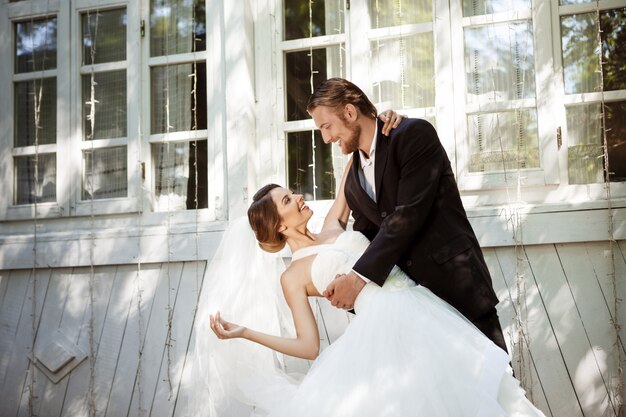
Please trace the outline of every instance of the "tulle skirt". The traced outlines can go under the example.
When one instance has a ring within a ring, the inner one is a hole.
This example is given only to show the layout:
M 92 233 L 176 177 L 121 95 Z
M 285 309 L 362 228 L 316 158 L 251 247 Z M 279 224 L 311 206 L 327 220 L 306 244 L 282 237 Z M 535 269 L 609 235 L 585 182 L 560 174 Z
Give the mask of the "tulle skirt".
M 509 356 L 487 338 L 453 308 L 421 285 L 397 291 L 380 291 L 373 296 L 350 324 L 343 335 L 322 352 L 298 387 L 288 392 L 268 414 L 273 417 L 376 417 L 395 416 L 453 417 L 476 416 L 486 417 L 505 416 L 539 416 L 543 415 L 524 397 L 524 392 L 510 373 Z

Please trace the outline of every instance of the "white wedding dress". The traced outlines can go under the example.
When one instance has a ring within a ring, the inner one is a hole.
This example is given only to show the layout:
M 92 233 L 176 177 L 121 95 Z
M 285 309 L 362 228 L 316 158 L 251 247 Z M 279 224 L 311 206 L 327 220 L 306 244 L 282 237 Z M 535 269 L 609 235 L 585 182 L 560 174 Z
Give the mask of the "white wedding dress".
M 260 250 L 246 219 L 239 219 L 231 223 L 206 273 L 195 326 L 195 348 L 189 359 L 192 367 L 190 414 L 195 417 L 241 417 L 245 416 L 298 417 L 498 417 L 544 416 L 527 399 L 517 380 L 512 377 L 507 354 L 488 339 L 453 308 L 424 287 L 417 285 L 395 266 L 382 288 L 368 284 L 360 293 L 355 303 L 356 315 L 343 334 L 321 353 L 303 378 L 294 379 L 284 371 L 282 356 L 263 346 L 242 339 L 220 340 L 210 331 L 209 314 L 220 309 L 226 319 L 271 334 L 294 335 L 291 316 L 279 287 L 278 278 L 285 267 L 280 256 L 272 256 Z M 313 283 L 321 294 L 336 274 L 349 272 L 370 242 L 361 234 L 353 231 L 342 232 L 334 243 L 307 247 L 294 253 L 291 261 L 316 254 L 311 268 Z
M 544 416 L 526 398 L 516 379 L 511 376 L 508 355 L 494 344 L 453 308 L 424 287 L 417 285 L 395 266 L 382 288 L 366 286 L 355 302 L 356 316 L 338 339 L 322 352 L 296 390 L 283 390 L 284 396 L 268 414 L 273 417 L 348 417 L 423 416 L 427 417 L 502 416 Z M 316 254 L 312 269 L 313 284 L 321 293 L 337 273 L 347 273 L 370 242 L 359 232 L 348 231 L 341 234 L 334 243 L 308 247 L 293 253 L 292 261 Z

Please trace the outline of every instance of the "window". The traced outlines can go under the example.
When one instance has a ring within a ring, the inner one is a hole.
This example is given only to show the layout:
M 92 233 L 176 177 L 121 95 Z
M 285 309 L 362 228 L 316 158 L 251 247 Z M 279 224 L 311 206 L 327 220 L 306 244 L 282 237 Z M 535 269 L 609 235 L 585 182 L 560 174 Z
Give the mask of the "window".
M 392 108 L 424 118 L 436 125 L 435 80 L 435 54 L 434 17 L 432 3 L 426 0 L 414 0 L 402 2 L 375 0 L 364 2 L 351 2 L 349 14 L 344 11 L 344 1 L 333 0 L 324 2 L 294 1 L 283 1 L 284 40 L 281 44 L 285 77 L 284 93 L 287 182 L 292 189 L 305 194 L 305 199 L 333 199 L 336 182 L 341 176 L 347 159 L 335 145 L 331 147 L 324 144 L 318 131 L 311 130 L 314 126 L 306 110 L 306 104 L 315 87 L 323 80 L 333 77 L 349 78 L 360 86 L 381 111 Z M 351 34 L 346 34 L 346 27 L 354 28 Z
M 205 7 L 201 0 L 183 2 L 172 0 L 152 0 L 150 4 L 150 58 L 149 62 L 150 96 L 150 138 L 154 184 L 154 206 L 157 211 L 204 208 L 208 208 L 207 179 L 207 109 L 205 52 L 206 48 Z
M 10 82 L 11 96 L 0 99 L 0 104 L 12 121 L 11 128 L 0 134 L 11 136 L 0 142 L 3 149 L 2 163 L 10 172 L 1 179 L 3 188 L 11 191 L 11 199 L 0 203 L 3 218 L 16 219 L 39 217 L 77 216 L 144 211 L 180 211 L 209 208 L 209 196 L 207 122 L 206 1 L 148 0 L 127 3 L 80 0 L 71 3 L 40 0 L 23 0 L 0 9 L 0 29 L 12 35 L 9 65 L 0 66 L 0 71 Z
M 499 189 L 515 184 L 524 187 L 557 186 L 626 181 L 626 76 L 623 48 L 626 22 L 626 2 L 562 0 L 557 17 L 551 14 L 552 7 L 549 0 L 454 0 L 450 3 L 437 0 L 340 2 L 282 1 L 283 27 L 280 51 L 283 68 L 278 68 L 278 76 L 284 75 L 284 135 L 286 143 L 285 172 L 290 186 L 317 199 L 332 198 L 333 181 L 339 178 L 345 159 L 336 148 L 327 149 L 312 126 L 304 106 L 310 94 L 321 80 L 335 76 L 346 77 L 361 87 L 381 111 L 391 107 L 413 117 L 425 118 L 435 126 L 453 164 L 460 188 L 465 191 Z M 507 201 L 500 197 L 489 199 L 490 204 Z M 600 188 L 588 195 L 599 196 Z M 561 42 L 562 52 L 555 46 Z
M 82 44 L 81 89 L 82 117 L 82 158 L 83 162 L 81 200 L 123 198 L 128 196 L 127 119 L 127 71 L 126 67 L 127 21 L 126 8 L 102 11 L 88 11 L 81 14 Z
M 608 8 L 596 7 L 596 3 L 562 1 L 560 22 L 567 133 L 568 175 L 570 184 L 583 184 L 607 182 L 626 182 L 626 87 L 626 57 L 623 46 L 626 42 L 626 8 Z
M 56 103 L 57 81 L 56 77 L 57 61 L 57 19 L 54 15 L 47 17 L 14 22 L 14 62 L 13 89 L 14 105 L 13 176 L 15 180 L 13 190 L 13 205 L 23 205 L 37 203 L 55 203 L 57 194 L 56 133 L 57 108 Z

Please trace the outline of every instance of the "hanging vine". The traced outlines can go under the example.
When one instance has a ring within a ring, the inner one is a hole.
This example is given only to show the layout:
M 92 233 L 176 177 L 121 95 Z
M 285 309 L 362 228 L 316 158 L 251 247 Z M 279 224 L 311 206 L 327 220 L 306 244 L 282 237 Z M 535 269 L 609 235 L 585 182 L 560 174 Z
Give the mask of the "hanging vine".
M 89 131 L 86 139 L 90 141 L 90 150 L 89 167 L 90 179 L 88 182 L 90 198 L 90 242 L 89 249 L 90 263 L 89 286 L 89 325 L 88 329 L 89 343 L 89 365 L 88 408 L 89 416 L 94 417 L 96 414 L 96 409 L 94 393 L 95 381 L 95 364 L 96 358 L 94 328 L 94 285 L 95 273 L 94 269 L 95 231 L 94 190 L 93 184 L 94 182 L 94 148 L 96 108 L 95 88 L 97 84 L 95 80 L 95 72 L 94 65 L 96 61 L 96 49 L 99 12 L 97 8 L 95 11 L 95 21 L 92 34 L 91 14 L 88 10 L 87 16 L 89 31 L 89 35 L 91 43 L 90 48 L 90 62 L 91 66 L 90 81 L 90 98 L 87 103 L 89 106 L 89 114 L 87 118 L 89 122 Z
M 597 44 L 600 82 L 599 89 L 601 95 L 600 108 L 600 112 L 601 124 L 604 173 L 604 187 L 606 192 L 607 210 L 607 217 L 610 269 L 609 274 L 612 286 L 613 298 L 612 313 L 612 324 L 615 334 L 615 338 L 613 346 L 615 353 L 615 367 L 617 374 L 617 384 L 611 387 L 613 391 L 612 395 L 612 399 L 617 417 L 623 414 L 624 396 L 623 369 L 624 360 L 622 348 L 620 348 L 621 342 L 620 337 L 621 327 L 619 316 L 620 299 L 616 272 L 616 247 L 617 243 L 614 233 L 614 221 L 612 204 L 611 185 L 610 177 L 611 173 L 609 162 L 609 148 L 607 136 L 607 126 L 606 107 L 604 89 L 604 69 L 602 31 L 599 2 L 596 0 L 596 11 L 595 15 L 597 28 Z

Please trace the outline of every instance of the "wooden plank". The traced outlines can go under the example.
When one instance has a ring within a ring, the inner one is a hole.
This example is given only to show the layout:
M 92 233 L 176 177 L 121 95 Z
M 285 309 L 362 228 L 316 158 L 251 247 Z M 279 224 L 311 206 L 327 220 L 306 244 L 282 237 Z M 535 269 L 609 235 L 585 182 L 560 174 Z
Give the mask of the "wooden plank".
M 528 247 L 524 246 L 519 254 L 519 260 L 514 248 L 507 248 L 497 249 L 498 256 L 504 277 L 516 303 L 520 300 L 519 304 L 522 311 L 522 318 L 526 322 L 528 332 L 526 336 L 531 354 L 536 367 L 541 386 L 544 390 L 549 411 L 554 416 L 582 417 L 583 414 L 570 378 L 551 324 L 551 318 L 548 314 L 542 295 L 537 284 L 540 280 L 534 275 L 527 255 Z M 544 250 L 555 252 L 552 246 L 541 245 L 535 248 L 533 252 Z M 528 393 L 530 399 L 534 401 L 535 391 L 532 381 L 533 390 Z M 518 375 L 526 387 L 525 378 L 532 374 Z M 526 316 L 523 310 L 528 311 Z
M 62 309 L 62 316 L 57 329 L 62 333 L 72 342 L 78 345 L 81 341 L 81 336 L 88 331 L 85 321 L 88 314 L 90 302 L 89 293 L 89 282 L 90 272 L 85 268 L 72 270 L 67 289 L 67 296 Z M 41 406 L 45 410 L 49 410 L 50 415 L 57 415 L 52 410 L 52 404 L 60 405 L 62 415 L 77 415 L 82 412 L 81 402 L 87 402 L 87 397 L 84 391 L 80 396 L 69 386 L 74 374 L 82 375 L 89 366 L 88 360 L 81 363 L 71 374 L 49 388 L 51 392 L 55 393 L 54 398 L 49 398 L 49 407 Z M 49 339 L 50 335 L 57 328 L 43 328 L 42 340 Z M 89 354 L 88 346 L 83 342 L 83 346 L 79 346 L 85 354 Z M 73 385 L 87 386 L 89 381 L 79 377 L 81 383 Z
M 15 348 L 15 338 L 18 331 L 18 326 L 25 302 L 27 292 L 29 288 L 29 279 L 30 271 L 21 271 L 5 272 L 3 297 L 1 298 L 0 309 L 0 391 L 0 398 L 5 398 L 5 390 L 6 379 L 11 362 L 10 360 Z M 3 401 L 0 405 L 0 415 L 4 415 L 8 414 L 8 409 Z
M 193 415 L 192 404 L 199 392 L 197 387 L 198 381 L 195 380 L 195 368 L 196 364 L 192 355 L 195 349 L 196 335 L 196 328 L 195 323 L 198 318 L 197 310 L 199 306 L 195 305 L 194 318 L 192 325 L 189 344 L 185 358 L 185 362 L 180 384 L 179 392 L 176 399 L 176 404 L 173 417 L 187 417 Z M 204 262 L 195 262 L 196 267 L 201 275 L 199 283 L 197 282 L 192 294 L 194 302 L 198 299 L 199 294 L 205 281 L 204 278 L 207 264 Z
M 38 344 L 45 339 L 53 332 L 60 328 L 62 319 L 70 294 L 70 288 L 73 271 L 69 269 L 60 270 L 55 268 L 51 274 L 49 287 L 42 313 L 42 317 L 39 324 L 37 339 Z M 61 381 L 59 385 L 53 384 L 49 386 L 50 382 L 44 374 L 38 371 L 38 389 L 36 395 L 42 400 L 39 404 L 39 412 L 42 417 L 47 416 L 56 416 L 60 415 L 63 401 L 65 396 L 66 379 Z
M 43 399 L 39 413 L 40 417 L 60 415 L 64 403 L 68 400 L 75 403 L 73 411 L 77 414 L 89 415 L 86 407 L 89 400 L 88 394 L 90 379 L 90 328 L 91 312 L 89 296 L 89 282 L 91 273 L 88 267 L 72 270 L 72 275 L 81 281 L 83 292 L 79 296 L 85 299 L 85 308 L 76 342 L 79 347 L 89 357 L 57 384 L 47 380 L 44 390 L 41 395 Z M 93 324 L 94 354 L 96 354 L 103 328 L 106 310 L 108 306 L 116 268 L 115 266 L 95 268 L 93 280 Z M 84 402 L 74 400 L 81 391 L 83 394 Z
M 113 281 L 110 298 L 105 314 L 102 333 L 98 347 L 95 365 L 95 378 L 94 391 L 96 416 L 104 416 L 109 406 L 110 394 L 113 388 L 114 378 L 122 347 L 122 343 L 134 301 L 133 296 L 133 279 L 136 265 L 124 267 L 120 266 L 116 267 L 114 276 L 110 277 Z
M 626 295 L 626 283 L 624 277 L 626 277 L 626 262 L 622 250 L 624 242 L 619 245 L 612 244 L 613 254 L 611 254 L 611 247 L 608 242 L 604 244 L 596 243 L 589 243 L 585 246 L 597 278 L 608 307 L 612 320 L 616 321 L 620 329 L 619 333 L 620 339 L 613 342 L 621 349 L 622 364 L 616 362 L 620 359 L 616 357 L 614 362 L 609 371 L 612 374 L 618 374 L 620 364 L 623 369 L 626 365 L 624 361 L 626 354 L 624 349 L 626 342 Z M 618 379 L 612 377 L 610 385 L 616 396 L 623 398 L 624 394 L 623 386 L 626 385 L 626 373 L 622 373 L 622 378 L 621 385 Z M 617 298 L 617 307 L 615 302 Z
M 611 380 L 619 376 L 612 367 L 617 361 L 614 343 L 616 338 L 616 330 L 611 324 L 610 309 L 605 298 L 586 246 L 591 245 L 605 246 L 601 243 L 595 244 L 561 244 L 556 246 L 569 285 L 575 301 L 578 314 L 582 321 L 589 348 L 579 366 L 573 367 L 573 377 L 584 390 L 581 397 L 581 403 L 588 409 L 594 410 L 592 415 L 617 415 L 617 408 L 610 388 Z M 595 368 L 599 371 L 590 373 L 585 370 Z
M 10 365 L 7 371 L 4 386 L 0 396 L 3 400 L 1 405 L 2 411 L 1 415 L 16 416 L 24 399 L 27 408 L 31 399 L 34 407 L 36 407 L 36 399 L 29 396 L 31 375 L 34 379 L 33 385 L 36 386 L 38 375 L 29 369 L 30 363 L 28 356 L 32 349 L 34 335 L 33 330 L 33 324 L 37 329 L 48 287 L 50 275 L 50 271 L 44 270 L 34 275 L 29 271 L 14 271 L 11 275 L 11 280 L 15 280 L 27 282 L 27 288 L 23 298 L 19 301 L 23 304 L 19 307 L 21 312 L 14 339 L 13 348 L 9 361 Z M 35 306 L 33 310 L 32 298 L 35 293 Z
M 598 415 L 600 404 L 588 397 L 589 391 L 595 387 L 590 381 L 597 381 L 602 379 L 602 375 L 596 364 L 586 360 L 589 352 L 592 348 L 584 329 L 571 288 L 566 278 L 561 261 L 554 247 L 555 246 L 533 246 L 525 248 L 530 263 L 552 326 L 562 356 L 568 370 L 570 379 L 575 391 L 579 405 L 584 415 L 591 416 Z
M 519 328 L 521 321 L 518 315 L 523 313 L 517 311 L 514 299 L 516 288 L 509 288 L 503 274 L 496 250 L 492 248 L 483 249 L 484 258 L 491 274 L 494 288 L 500 302 L 497 306 L 498 314 L 507 346 L 512 362 L 516 364 L 515 375 L 529 374 L 521 386 L 529 393 L 527 397 L 532 398 L 532 403 L 544 412 L 547 417 L 552 416 L 542 387 L 538 376 L 535 364 L 528 346 L 527 340 L 519 340 L 523 335 Z M 526 365 L 523 372 L 520 366 L 521 362 Z M 514 283 L 515 277 L 511 277 Z M 527 330 L 524 326 L 523 330 Z
M 137 307 L 137 295 L 135 289 L 129 293 L 133 301 L 130 306 L 129 314 L 115 371 L 115 375 L 111 379 L 113 383 L 105 415 L 113 417 L 125 416 L 129 413 L 132 398 L 134 394 L 131 388 L 134 384 L 138 372 L 144 372 L 143 359 L 139 360 L 140 339 L 145 335 L 150 304 L 144 302 L 139 311 Z M 170 291 L 176 291 L 180 278 L 181 264 L 175 263 L 169 265 L 170 271 L 170 280 L 165 280 Z M 142 280 L 141 288 L 143 300 L 152 300 L 158 284 L 157 280 L 146 281 Z M 145 345 L 147 349 L 163 349 L 164 342 L 156 346 Z M 165 270 L 168 264 L 163 264 Z M 167 326 L 167 321 L 161 324 Z
M 182 269 L 182 263 L 169 263 L 170 282 L 167 276 L 168 272 L 166 264 L 152 264 L 149 270 L 145 268 L 142 272 L 142 281 L 152 281 L 155 286 L 154 295 L 150 301 L 150 310 L 147 319 L 147 327 L 142 346 L 141 362 L 138 367 L 140 370 L 134 384 L 133 393 L 128 416 L 144 416 L 151 406 L 157 384 L 167 336 L 168 304 L 168 294 L 171 287 L 171 277 L 180 276 Z
M 124 304 L 127 312 L 127 319 L 123 330 L 120 335 L 120 344 L 117 353 L 115 366 L 111 369 L 112 373 L 106 381 L 111 384 L 110 393 L 107 400 L 107 406 L 102 415 L 113 416 L 126 416 L 128 413 L 138 368 L 141 339 L 145 333 L 149 311 L 158 280 L 141 280 L 137 283 L 137 265 L 130 265 L 118 267 L 117 276 L 126 288 L 124 295 L 127 299 Z M 149 302 L 142 302 L 140 308 L 138 304 L 138 291 L 141 291 L 141 299 Z
M 186 262 L 184 266 L 179 286 L 175 295 L 175 303 L 172 318 L 171 343 L 169 359 L 166 351 L 163 358 L 159 378 L 151 411 L 151 416 L 158 417 L 168 417 L 173 415 L 176 405 L 176 398 L 178 394 L 190 337 L 196 298 L 196 285 L 195 266 L 193 262 Z

